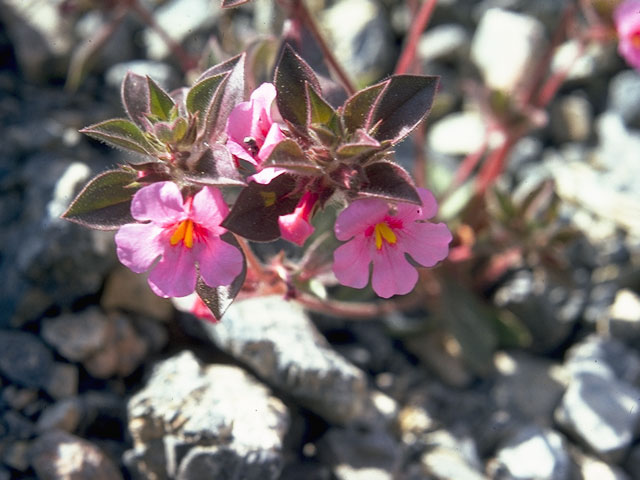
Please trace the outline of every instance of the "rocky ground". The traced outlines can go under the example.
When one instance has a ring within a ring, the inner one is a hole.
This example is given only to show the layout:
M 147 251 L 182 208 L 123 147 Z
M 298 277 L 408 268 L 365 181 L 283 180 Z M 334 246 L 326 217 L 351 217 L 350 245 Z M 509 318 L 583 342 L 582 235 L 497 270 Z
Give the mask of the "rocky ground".
M 489 300 L 527 325 L 533 339 L 527 347 L 494 350 L 488 371 L 462 360 L 446 332 L 422 329 L 430 312 L 419 311 L 360 322 L 312 315 L 277 297 L 258 298 L 234 304 L 221 324 L 211 325 L 181 313 L 149 291 L 144 280 L 117 264 L 112 233 L 90 231 L 58 219 L 73 195 L 91 176 L 123 160 L 122 154 L 81 137 L 77 129 L 121 114 L 117 85 L 129 67 L 148 74 L 169 89 L 184 81 L 161 40 L 134 16 L 128 16 L 95 58 L 88 75 L 74 94 L 62 87 L 73 48 L 99 30 L 106 14 L 97 9 L 67 13 L 51 0 L 0 0 L 0 122 L 3 144 L 0 154 L 0 408 L 0 478 L 85 479 L 417 479 L 462 480 L 489 479 L 620 480 L 640 478 L 640 131 L 640 75 L 625 66 L 612 45 L 588 47 L 548 110 L 548 122 L 515 144 L 502 184 L 515 192 L 532 179 L 553 179 L 561 201 L 561 219 L 582 233 L 567 252 L 571 280 L 561 282 L 530 264 L 513 271 L 486 294 Z M 463 87 L 467 78 L 482 78 L 492 87 L 508 90 L 529 71 L 565 4 L 557 0 L 441 0 L 417 50 L 425 73 L 442 75 L 442 88 L 429 123 L 427 146 L 431 160 L 446 170 L 479 147 L 486 127 Z M 393 65 L 409 21 L 405 3 L 381 0 L 343 0 L 327 3 L 322 18 L 342 62 L 364 83 L 386 74 Z M 271 1 L 262 0 L 234 12 L 223 12 L 210 0 L 145 1 L 159 22 L 189 49 L 200 48 L 214 32 L 227 32 L 220 42 L 224 49 L 240 48 L 232 42 L 276 29 L 279 21 Z M 558 66 L 575 46 L 569 42 L 560 49 Z M 512 32 L 509 42 L 495 32 Z

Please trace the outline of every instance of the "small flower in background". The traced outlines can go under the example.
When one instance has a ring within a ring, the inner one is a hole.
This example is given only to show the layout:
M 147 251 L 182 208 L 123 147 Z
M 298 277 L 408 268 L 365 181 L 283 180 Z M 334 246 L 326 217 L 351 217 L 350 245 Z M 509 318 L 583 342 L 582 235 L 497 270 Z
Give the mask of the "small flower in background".
M 198 272 L 207 286 L 214 287 L 230 284 L 242 270 L 243 258 L 238 249 L 219 238 L 227 231 L 220 224 L 229 211 L 219 190 L 213 187 L 205 187 L 193 196 L 184 200 L 178 186 L 171 182 L 158 182 L 141 189 L 134 195 L 131 205 L 131 214 L 139 223 L 123 225 L 115 236 L 118 259 L 137 274 L 150 270 L 148 282 L 155 294 L 164 297 L 181 297 L 194 293 Z
M 272 83 L 264 83 L 251 94 L 249 101 L 239 103 L 232 111 L 229 116 L 226 129 L 228 135 L 227 146 L 230 152 L 237 157 L 247 161 L 259 167 L 262 162 L 267 159 L 273 149 L 284 137 L 279 125 L 273 121 L 272 112 L 273 105 L 276 95 L 276 89 Z
M 307 239 L 313 232 L 314 228 L 309 222 L 310 216 L 317 201 L 319 196 L 318 193 L 306 192 L 299 201 L 294 211 L 291 214 L 279 216 L 278 222 L 282 238 L 292 242 L 300 246 L 304 244 Z
M 615 10 L 613 16 L 619 39 L 618 52 L 627 62 L 632 67 L 640 70 L 640 0 L 624 0 Z
M 405 203 L 398 204 L 395 208 L 390 208 L 389 203 L 380 199 L 362 199 L 354 201 L 338 216 L 335 226 L 336 237 L 342 241 L 349 241 L 337 248 L 334 254 L 333 270 L 339 282 L 344 285 L 356 288 L 364 288 L 369 280 L 369 266 L 373 262 L 373 271 L 371 276 L 372 286 L 377 295 L 387 299 L 395 294 L 407 294 L 413 289 L 418 279 L 417 271 L 406 258 L 406 252 L 420 265 L 429 267 L 446 258 L 452 235 L 443 223 L 436 224 L 425 221 L 437 213 L 437 202 L 429 190 L 419 188 L 418 192 L 422 201 L 422 206 Z

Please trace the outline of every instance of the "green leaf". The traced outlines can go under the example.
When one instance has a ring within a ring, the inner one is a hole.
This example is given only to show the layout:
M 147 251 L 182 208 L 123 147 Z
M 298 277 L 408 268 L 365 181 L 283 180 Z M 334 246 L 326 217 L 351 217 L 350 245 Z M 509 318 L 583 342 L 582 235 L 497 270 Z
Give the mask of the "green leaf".
M 303 134 L 306 130 L 308 115 L 308 102 L 306 94 L 307 90 L 306 82 L 317 91 L 321 91 L 319 83 L 314 73 L 307 63 L 298 55 L 294 51 L 289 45 L 285 45 L 275 71 L 275 85 L 277 93 L 276 100 L 279 111 L 282 117 Z
M 149 91 L 150 113 L 159 119 L 166 121 L 171 119 L 171 112 L 175 105 L 168 93 L 167 93 L 154 82 L 151 78 L 147 76 Z
M 309 102 L 309 117 L 308 124 L 318 124 L 326 126 L 337 135 L 340 134 L 338 117 L 335 111 L 316 91 L 309 83 L 305 83 L 307 97 Z
M 364 172 L 366 177 L 366 181 L 360 188 L 359 195 L 367 197 L 374 197 L 389 201 L 411 203 L 420 205 L 421 201 L 411 177 L 403 168 L 394 163 L 385 161 L 377 162 L 365 167 Z
M 122 101 L 129 118 L 135 122 L 139 126 L 143 128 L 148 124 L 147 117 L 150 112 L 149 108 L 150 102 L 150 98 L 149 85 L 146 77 L 128 71 L 123 80 L 121 88 L 121 93 Z
M 116 229 L 125 224 L 135 222 L 130 212 L 131 200 L 137 189 L 133 186 L 137 179 L 135 172 L 120 170 L 110 170 L 99 175 L 90 181 L 72 202 L 68 209 L 63 213 L 62 217 L 68 220 L 93 229 L 106 230 Z
M 385 148 L 375 139 L 367 134 L 364 129 L 358 129 L 351 137 L 348 143 L 341 145 L 336 152 L 340 158 L 345 159 L 349 158 L 353 160 L 357 159 L 359 161 L 365 160 L 372 154 Z
M 343 119 L 345 127 L 348 132 L 354 132 L 359 129 L 366 129 L 368 126 L 368 120 L 371 115 L 371 112 L 378 98 L 387 84 L 383 82 L 369 87 L 358 92 L 348 99 L 345 103 L 343 109 Z
M 199 274 L 196 286 L 196 292 L 201 299 L 209 309 L 216 320 L 220 320 L 237 295 L 240 291 L 245 281 L 247 270 L 245 257 L 239 244 L 233 235 L 229 231 L 221 236 L 222 240 L 236 247 L 241 253 L 243 257 L 243 267 L 241 272 L 230 285 L 226 286 L 212 287 L 206 285 Z
M 207 77 L 195 84 L 189 91 L 186 98 L 186 103 L 187 111 L 192 114 L 198 113 L 199 124 L 202 125 L 204 119 L 210 107 L 217 90 L 228 75 L 228 73 L 222 73 L 216 75 Z
M 372 115 L 367 122 L 367 128 L 372 136 L 381 141 L 388 140 L 395 145 L 408 135 L 417 125 L 425 119 L 431 107 L 440 77 L 430 76 L 396 75 L 385 81 L 386 87 L 379 97 Z
M 231 231 L 251 241 L 266 242 L 274 240 L 280 237 L 280 231 L 278 221 L 279 216 L 293 212 L 302 193 L 291 196 L 296 187 L 295 177 L 284 172 L 266 185 L 251 182 L 247 187 L 242 190 L 231 210 L 221 225 Z
M 310 163 L 302 149 L 293 139 L 285 139 L 277 144 L 269 156 L 265 161 L 263 167 L 276 167 L 283 168 L 310 175 L 321 174 L 320 168 L 314 164 Z
M 135 124 L 128 120 L 122 119 L 111 119 L 82 129 L 80 132 L 88 135 L 93 138 L 103 141 L 113 146 L 136 152 L 145 155 L 153 155 L 155 149 L 151 145 L 147 140 L 143 133 Z

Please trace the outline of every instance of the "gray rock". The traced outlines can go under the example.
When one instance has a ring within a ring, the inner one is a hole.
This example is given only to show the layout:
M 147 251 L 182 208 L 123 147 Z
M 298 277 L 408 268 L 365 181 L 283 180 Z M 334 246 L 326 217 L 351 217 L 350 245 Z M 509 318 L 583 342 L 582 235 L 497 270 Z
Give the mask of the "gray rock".
M 586 302 L 585 291 L 560 278 L 555 278 L 548 272 L 540 268 L 535 270 L 519 270 L 498 289 L 494 296 L 494 301 L 500 308 L 506 308 L 514 313 L 524 324 L 532 335 L 532 348 L 538 352 L 547 352 L 559 346 L 567 337 L 578 320 Z
M 569 480 L 571 472 L 571 466 L 564 439 L 561 435 L 551 429 L 543 429 L 537 426 L 528 426 L 521 429 L 514 434 L 497 450 L 496 457 L 488 469 L 493 478 L 503 478 L 511 480 L 526 480 L 535 479 L 556 480 Z
M 621 289 L 617 293 L 614 301 L 609 308 L 607 314 L 599 323 L 604 330 L 609 332 L 614 337 L 630 345 L 636 346 L 640 345 L 640 296 L 631 290 L 627 289 Z
M 280 401 L 269 394 L 268 390 L 239 368 L 219 365 L 202 366 L 191 352 L 185 351 L 158 364 L 144 388 L 130 399 L 128 407 L 129 429 L 135 447 L 125 455 L 125 462 L 135 478 L 195 478 L 205 468 L 220 472 L 218 478 L 277 478 L 283 464 L 281 456 L 282 443 L 289 421 L 288 412 Z
M 458 24 L 446 24 L 436 26 L 427 30 L 421 37 L 417 47 L 417 55 L 424 61 L 442 60 L 451 61 L 456 61 L 464 58 L 468 54 L 469 42 L 470 38 L 465 28 Z
M 431 433 L 424 439 L 427 444 L 427 450 L 421 457 L 420 461 L 423 474 L 436 480 L 486 480 L 487 478 L 482 472 L 482 467 L 473 442 L 469 439 L 459 439 L 443 429 Z
M 65 73 L 69 53 L 73 45 L 72 24 L 71 18 L 62 14 L 58 4 L 45 0 L 36 0 L 25 2 L 18 0 L 3 0 L 3 7 L 0 11 L 2 19 L 12 43 L 21 70 L 25 76 L 34 82 L 44 83 L 51 78 L 62 77 Z
M 38 419 L 36 425 L 36 429 L 41 433 L 52 430 L 59 429 L 70 433 L 74 432 L 80 423 L 82 412 L 81 401 L 76 397 L 61 400 L 45 408 Z
M 363 432 L 352 429 L 331 428 L 318 442 L 318 457 L 321 462 L 332 466 L 335 477 L 340 480 L 392 480 L 399 466 L 400 456 L 400 447 L 397 441 L 386 430 L 376 430 Z
M 473 37 L 471 48 L 471 58 L 483 74 L 486 85 L 492 89 L 513 92 L 528 79 L 545 47 L 545 34 L 543 25 L 535 18 L 530 16 L 496 8 L 486 10 L 480 21 Z
M 78 368 L 73 364 L 58 362 L 54 362 L 50 376 L 47 383 L 44 387 L 45 391 L 53 398 L 57 400 L 73 396 L 77 394 L 78 390 L 79 375 Z
M 251 299 L 234 303 L 227 312 L 222 322 L 214 324 L 199 321 L 196 325 L 220 348 L 250 367 L 266 382 L 290 395 L 303 406 L 332 422 L 343 424 L 350 423 L 364 414 L 369 394 L 364 373 L 335 352 L 318 332 L 304 311 L 295 303 L 274 296 Z
M 544 358 L 533 356 L 523 352 L 501 352 L 495 355 L 496 368 L 499 373 L 492 388 L 491 396 L 497 408 L 527 422 L 534 422 L 539 425 L 550 426 L 553 412 L 559 403 L 564 392 L 566 380 L 560 366 Z
M 23 410 L 26 406 L 35 401 L 38 397 L 38 393 L 36 389 L 31 389 L 19 388 L 14 385 L 9 384 L 2 388 L 1 399 L 7 406 L 17 411 Z
M 2 451 L 1 455 L 2 463 L 11 468 L 22 472 L 26 471 L 29 467 L 28 453 L 29 449 L 29 442 L 22 440 L 16 440 L 10 442 Z
M 628 471 L 632 479 L 640 478 L 640 445 L 636 445 L 632 447 L 624 464 L 625 469 Z
M 640 418 L 640 390 L 625 382 L 591 373 L 583 373 L 572 380 L 555 414 L 555 419 L 562 428 L 587 446 L 600 457 L 608 461 L 618 462 L 622 460 L 628 451 L 636 435 Z
M 83 439 L 62 431 L 51 431 L 44 434 L 34 441 L 29 451 L 30 463 L 39 479 L 46 480 L 77 480 L 89 478 L 96 480 L 115 480 L 122 479 L 122 475 L 116 466 L 98 447 Z
M 606 378 L 618 379 L 636 385 L 640 380 L 640 357 L 637 352 L 629 348 L 619 340 L 612 338 L 608 338 L 593 334 L 572 346 L 566 354 L 565 366 L 569 374 L 575 377 L 586 373 L 600 376 Z
M 324 26 L 333 40 L 333 50 L 342 65 L 348 66 L 348 71 L 360 82 L 367 84 L 373 82 L 388 72 L 392 67 L 396 56 L 393 37 L 388 19 L 378 2 L 370 0 L 341 0 L 323 12 L 322 21 Z
M 213 3 L 208 0 L 172 0 L 165 3 L 154 11 L 153 15 L 156 22 L 165 32 L 169 32 L 172 39 L 179 44 L 193 34 L 213 26 L 220 12 L 219 3 Z M 170 50 L 166 43 L 152 28 L 146 27 L 143 38 L 147 53 L 147 57 L 153 60 L 160 60 L 169 55 Z
M 83 312 L 75 314 L 64 314 L 44 321 L 42 327 L 42 337 L 57 350 L 59 354 L 71 361 L 81 361 L 87 359 L 103 348 L 107 341 L 110 326 L 108 318 L 98 309 L 94 307 Z
M 571 452 L 577 474 L 580 480 L 630 480 L 637 477 L 631 477 L 623 470 L 618 466 L 606 463 L 601 460 L 581 452 L 577 452 L 575 448 Z
M 591 103 L 584 95 L 578 94 L 571 94 L 560 98 L 552 104 L 550 115 L 550 126 L 552 135 L 557 143 L 572 142 L 583 142 L 588 140 L 592 132 L 592 124 L 593 116 Z
M 640 75 L 634 70 L 626 70 L 616 75 L 609 83 L 608 104 L 608 108 L 620 116 L 628 127 L 640 128 Z
M 53 356 L 50 350 L 35 336 L 26 332 L 6 330 L 0 330 L 0 373 L 16 384 L 31 388 L 44 388 L 48 383 L 53 366 Z

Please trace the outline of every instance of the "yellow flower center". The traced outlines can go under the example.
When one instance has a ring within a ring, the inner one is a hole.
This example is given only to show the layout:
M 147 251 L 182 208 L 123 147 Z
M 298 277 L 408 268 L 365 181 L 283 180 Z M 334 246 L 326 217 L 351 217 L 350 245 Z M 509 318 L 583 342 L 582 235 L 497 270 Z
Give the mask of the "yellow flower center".
M 376 247 L 379 251 L 381 249 L 383 244 L 383 240 L 392 245 L 397 242 L 397 237 L 393 231 L 386 222 L 381 222 L 377 224 L 376 223 L 374 232 L 375 234 L 375 241 Z
M 170 239 L 170 244 L 174 246 L 182 241 L 185 247 L 189 248 L 193 248 L 193 237 L 194 225 L 192 220 L 188 219 L 181 222 L 176 229 Z

